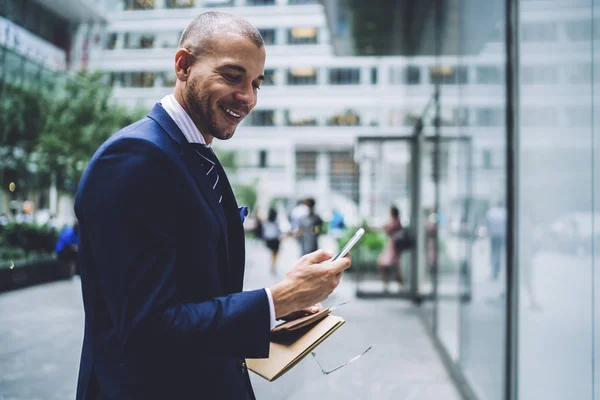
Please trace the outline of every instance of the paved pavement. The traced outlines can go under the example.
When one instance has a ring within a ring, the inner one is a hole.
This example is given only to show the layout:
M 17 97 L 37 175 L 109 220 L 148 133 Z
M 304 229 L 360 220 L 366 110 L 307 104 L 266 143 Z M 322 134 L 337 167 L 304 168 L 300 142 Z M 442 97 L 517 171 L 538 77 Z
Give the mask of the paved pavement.
M 352 278 L 347 274 L 338 289 L 325 303 L 327 307 L 350 299 L 350 303 L 338 309 L 336 314 L 346 319 L 346 324 L 317 349 L 318 358 L 325 369 L 330 369 L 360 353 L 371 345 L 375 346 L 360 359 L 329 375 L 323 375 L 315 361 L 308 357 L 292 370 L 272 384 L 253 373 L 251 377 L 258 399 L 281 400 L 321 399 L 334 400 L 339 399 L 458 400 L 459 396 L 449 378 L 418 316 L 418 310 L 403 300 L 359 300 L 354 298 Z M 42 285 L 0 295 L 0 400 L 74 399 L 80 348 L 83 329 L 83 312 L 78 277 L 71 280 Z M 269 274 L 269 255 L 261 243 L 250 241 L 248 245 L 248 260 L 245 288 L 250 289 L 267 286 L 277 281 L 293 263 L 298 251 L 294 241 L 283 242 L 279 264 L 279 277 Z M 334 241 L 324 240 L 324 247 L 334 250 Z

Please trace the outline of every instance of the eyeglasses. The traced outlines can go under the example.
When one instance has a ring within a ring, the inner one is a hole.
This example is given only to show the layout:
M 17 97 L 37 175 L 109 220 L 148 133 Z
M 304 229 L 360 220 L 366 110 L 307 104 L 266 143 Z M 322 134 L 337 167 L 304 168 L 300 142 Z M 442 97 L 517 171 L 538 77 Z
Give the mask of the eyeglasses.
M 357 360 L 367 353 L 370 350 L 375 346 L 371 345 L 364 351 L 360 354 L 352 358 L 345 362 L 330 370 L 325 370 L 322 366 L 320 362 L 318 361 L 317 356 L 315 352 L 311 352 L 312 357 L 320 368 L 323 375 L 327 375 L 346 366 L 351 363 Z

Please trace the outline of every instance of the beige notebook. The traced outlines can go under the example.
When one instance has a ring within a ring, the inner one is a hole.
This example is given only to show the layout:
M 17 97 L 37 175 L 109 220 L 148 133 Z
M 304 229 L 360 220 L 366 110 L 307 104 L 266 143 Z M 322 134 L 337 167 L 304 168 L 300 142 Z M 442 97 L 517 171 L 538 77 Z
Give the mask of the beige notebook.
M 255 359 L 247 359 L 247 365 L 250 370 L 270 381 L 274 381 L 292 368 L 334 332 L 342 326 L 345 322 L 342 318 L 332 315 L 328 315 L 315 324 L 274 336 L 271 338 L 269 358 Z

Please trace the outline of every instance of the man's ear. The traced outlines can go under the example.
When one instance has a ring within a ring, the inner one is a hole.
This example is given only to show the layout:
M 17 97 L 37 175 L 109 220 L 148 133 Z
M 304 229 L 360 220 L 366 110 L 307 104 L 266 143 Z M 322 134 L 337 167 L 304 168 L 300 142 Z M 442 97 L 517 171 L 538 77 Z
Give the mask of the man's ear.
M 180 48 L 177 52 L 175 56 L 175 71 L 177 76 L 179 80 L 183 81 L 187 81 L 190 71 L 193 60 L 192 56 L 188 50 L 184 48 Z

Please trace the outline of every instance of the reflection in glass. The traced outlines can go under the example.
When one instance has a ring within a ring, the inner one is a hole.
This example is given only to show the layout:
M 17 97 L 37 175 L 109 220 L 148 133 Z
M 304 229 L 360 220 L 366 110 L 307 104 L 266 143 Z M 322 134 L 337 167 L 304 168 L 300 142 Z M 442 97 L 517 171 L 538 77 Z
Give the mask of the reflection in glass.
M 592 58 L 592 0 L 575 2 L 522 2 L 519 17 L 523 34 L 519 55 L 521 66 L 520 111 L 520 174 L 518 224 L 520 281 L 518 379 L 518 395 L 520 399 L 568 399 L 592 400 L 593 396 L 593 362 L 594 358 L 593 297 L 594 243 L 599 222 L 594 214 L 594 166 L 597 161 L 589 149 L 595 138 L 593 134 L 593 112 L 590 62 Z M 537 42 L 533 48 L 528 42 Z

